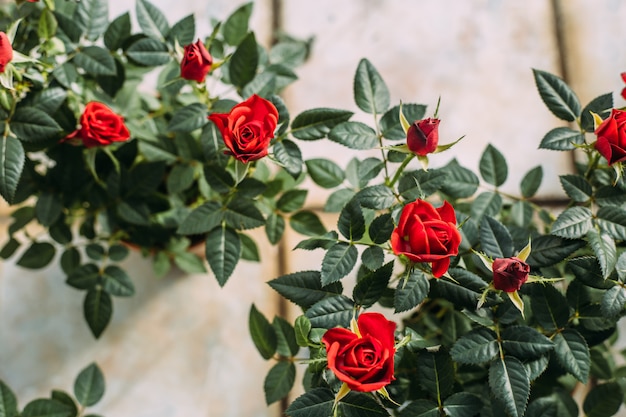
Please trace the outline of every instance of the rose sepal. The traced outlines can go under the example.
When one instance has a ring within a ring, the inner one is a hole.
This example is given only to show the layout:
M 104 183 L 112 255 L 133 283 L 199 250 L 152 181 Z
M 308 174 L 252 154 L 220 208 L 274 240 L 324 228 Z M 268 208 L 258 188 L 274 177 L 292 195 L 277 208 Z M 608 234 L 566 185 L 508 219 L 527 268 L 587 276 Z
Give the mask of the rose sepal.
M 438 145 L 436 149 L 433 153 L 434 154 L 439 153 L 445 151 L 449 149 L 458 143 L 463 139 L 465 138 L 465 135 L 462 136 L 456 140 L 448 144 L 442 145 Z
M 524 313 L 524 303 L 521 297 L 518 292 L 519 291 L 515 291 L 511 292 L 506 292 L 507 295 L 515 307 L 521 312 L 522 318 L 525 318 Z
M 398 407 L 402 405 L 392 399 L 389 394 L 385 387 L 383 387 L 376 391 L 379 395 L 380 395 L 385 399 L 398 406 Z

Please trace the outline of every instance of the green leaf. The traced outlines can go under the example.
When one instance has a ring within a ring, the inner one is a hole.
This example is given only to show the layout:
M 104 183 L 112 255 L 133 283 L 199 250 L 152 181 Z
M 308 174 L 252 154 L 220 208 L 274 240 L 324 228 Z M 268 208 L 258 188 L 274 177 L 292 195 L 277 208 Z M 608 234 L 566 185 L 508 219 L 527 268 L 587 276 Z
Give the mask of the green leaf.
M 206 240 L 206 258 L 212 271 L 213 271 L 220 286 L 223 286 L 232 274 L 240 258 L 241 250 L 241 242 L 238 234 L 232 229 L 225 226 L 215 228 L 208 233 Z
M 123 245 L 124 244 L 116 244 L 109 247 L 108 254 L 109 258 L 113 261 L 118 262 L 123 260 L 129 255 L 129 251 L 128 247 Z
M 552 225 L 551 234 L 561 237 L 571 239 L 579 238 L 585 236 L 592 228 L 592 211 L 586 207 L 578 206 L 574 206 L 566 209 L 560 214 Z
M 276 316 L 273 321 L 272 324 L 276 332 L 277 338 L 277 353 L 282 356 L 287 357 L 293 357 L 299 352 L 299 346 L 297 343 L 294 327 L 286 320 L 280 317 Z
M 384 250 L 378 246 L 370 246 L 362 251 L 361 256 L 361 261 L 364 267 L 370 270 L 375 270 L 381 267 L 383 264 L 385 256 Z
M 419 384 L 439 402 L 448 396 L 452 391 L 454 384 L 454 366 L 451 358 L 449 354 L 444 348 L 440 348 L 437 352 L 421 351 L 417 360 L 417 371 L 420 375 Z
M 623 401 L 624 395 L 620 386 L 617 382 L 610 382 L 598 385 L 592 388 L 585 398 L 583 405 L 583 410 L 586 414 L 587 417 L 606 417 L 616 415 Z
M 588 132 L 594 132 L 594 121 L 591 112 L 598 114 L 601 118 L 605 119 L 610 113 L 613 106 L 613 98 L 612 93 L 607 93 L 595 98 L 585 106 L 581 113 L 581 128 Z
M 391 261 L 379 268 L 366 274 L 360 278 L 353 291 L 353 297 L 355 304 L 359 305 L 365 308 L 371 307 L 375 303 L 383 296 L 393 272 L 393 261 Z
M 171 57 L 166 44 L 156 39 L 150 38 L 141 38 L 130 45 L 126 50 L 126 56 L 137 64 L 149 67 L 158 66 L 166 64 L 170 61 Z
M 252 238 L 245 234 L 241 233 L 239 235 L 242 244 L 242 248 L 241 259 L 254 262 L 260 262 L 260 257 L 258 247 L 256 243 Z M 198 267 L 201 265 L 205 272 L 204 266 L 203 259 L 194 255 L 197 260 L 198 264 L 194 266 L 194 272 L 200 272 Z
M 383 137 L 393 140 L 397 140 L 406 139 L 406 135 L 399 121 L 399 117 L 400 105 L 397 105 L 386 112 L 380 119 L 380 127 Z M 405 117 L 410 122 L 422 120 L 426 111 L 426 106 L 420 104 L 404 103 L 402 105 L 402 111 Z
M 573 201 L 580 202 L 586 202 L 592 197 L 593 191 L 591 184 L 583 177 L 579 175 L 561 175 L 559 179 L 563 188 L 566 193 Z
M 332 128 L 337 125 L 348 120 L 353 114 L 353 112 L 343 110 L 328 108 L 316 108 L 306 110 L 296 116 L 293 120 L 291 126 L 291 134 L 296 138 L 303 140 L 317 140 L 326 137 Z
M 285 414 L 291 417 L 314 417 L 331 416 L 335 399 L 333 392 L 327 388 L 315 388 L 304 393 L 294 400 L 285 411 Z
M 305 161 L 308 173 L 311 179 L 318 185 L 324 188 L 333 188 L 342 184 L 345 179 L 345 173 L 337 164 L 327 159 L 312 159 Z
M 489 256 L 492 258 L 506 258 L 513 255 L 514 247 L 513 240 L 507 228 L 497 220 L 489 216 L 484 216 L 482 219 L 480 229 L 480 242 L 482 250 Z
M 587 234 L 587 238 L 601 268 L 603 277 L 606 279 L 612 272 L 615 266 L 617 259 L 617 253 L 616 244 L 612 237 L 604 232 L 600 232 L 595 229 L 591 229 Z
M 390 415 L 384 407 L 373 397 L 367 393 L 356 392 L 352 391 L 338 403 L 338 409 L 340 410 L 341 416 L 348 417 L 387 417 Z
M 229 45 L 236 46 L 243 40 L 248 32 L 249 21 L 253 8 L 253 3 L 249 2 L 241 6 L 230 15 L 224 22 L 222 26 L 222 32 L 225 40 Z
M 17 262 L 18 265 L 24 268 L 33 269 L 39 269 L 44 267 L 51 262 L 55 254 L 56 250 L 54 246 L 47 242 L 34 242 L 22 255 Z
M 518 359 L 508 356 L 503 359 L 500 358 L 492 362 L 489 371 L 489 385 L 493 394 L 504 406 L 508 414 L 514 417 L 522 417 L 525 411 L 530 391 L 530 382 L 523 364 Z
M 312 306 L 306 311 L 305 315 L 310 321 L 313 328 L 323 328 L 327 329 L 339 326 L 340 327 L 348 328 L 354 313 L 355 306 L 353 301 L 342 295 L 332 297 L 323 299 Z
M 332 246 L 326 253 L 322 261 L 321 276 L 321 281 L 324 286 L 334 282 L 338 281 L 352 271 L 358 258 L 358 251 L 355 246 L 344 242 L 339 242 Z
M 129 13 L 126 12 L 113 20 L 109 25 L 104 34 L 103 40 L 105 45 L 110 51 L 114 51 L 122 47 L 125 40 L 131 36 L 131 21 Z
M 532 245 L 532 250 L 530 255 L 527 260 L 527 263 L 534 267 L 545 267 L 553 265 L 563 260 L 580 248 L 586 244 L 581 240 L 569 240 L 549 235 L 542 235 L 536 238 L 533 238 Z
M 379 145 L 378 139 L 375 131 L 364 123 L 351 121 L 347 121 L 334 126 L 328 134 L 328 139 L 352 149 L 362 150 L 366 150 L 374 148 Z
M 485 191 L 477 196 L 472 203 L 470 210 L 471 212 L 471 217 L 476 223 L 482 220 L 483 216 L 495 216 L 499 213 L 502 206 L 502 199 L 501 194 L 489 191 Z
M 17 400 L 14 393 L 11 390 L 1 379 L 0 382 L 0 417 L 12 417 L 18 415 L 18 407 Z
M 585 340 L 576 329 L 566 329 L 561 332 L 554 335 L 553 340 L 555 346 L 554 351 L 558 361 L 564 369 L 583 383 L 587 383 L 590 367 L 590 356 L 589 349 Z
M 264 388 L 266 404 L 269 405 L 287 396 L 293 386 L 295 380 L 296 370 L 294 362 L 280 361 L 271 368 L 266 377 L 264 383 Z
M 475 173 L 470 170 L 455 163 L 451 163 L 441 169 L 447 174 L 447 179 L 442 187 L 442 191 L 446 194 L 454 198 L 465 198 L 473 196 L 477 190 L 479 185 L 479 179 Z
M 284 167 L 286 171 L 294 177 L 297 177 L 301 174 L 303 161 L 302 158 L 302 154 L 298 146 L 292 141 L 285 139 L 274 144 L 273 149 L 273 154 L 276 161 Z
M 231 82 L 237 87 L 242 88 L 251 81 L 255 77 L 259 61 L 259 57 L 256 40 L 254 32 L 250 32 L 241 42 L 231 57 L 228 69 Z
M 427 171 L 423 170 L 406 172 L 400 179 L 398 186 L 398 190 L 405 199 L 410 201 L 423 198 L 429 196 L 442 189 L 448 178 L 445 170 L 435 170 L 431 169 Z
M 108 50 L 98 46 L 86 46 L 79 51 L 74 57 L 72 61 L 75 65 L 83 69 L 89 74 L 95 76 L 115 76 L 117 72 L 115 60 Z
M 388 89 L 383 79 L 376 69 L 368 60 L 364 58 L 359 62 L 354 79 L 354 98 L 358 107 L 365 112 L 376 115 L 384 113 L 389 107 L 390 98 Z
M 14 238 L 10 238 L 8 242 L 4 245 L 0 251 L 0 258 L 5 259 L 7 259 L 12 256 L 19 247 L 20 246 L 20 242 Z
M 365 219 L 359 203 L 355 198 L 345 205 L 340 214 L 338 221 L 338 231 L 347 239 L 351 241 L 357 241 L 361 239 L 365 232 Z
M 576 120 L 581 111 L 581 106 L 577 97 L 568 85 L 560 78 L 554 75 L 541 70 L 533 69 L 533 73 L 538 91 L 543 101 L 551 112 L 557 117 L 563 120 L 571 122 Z
M 401 410 L 399 416 L 402 417 L 441 417 L 441 413 L 437 404 L 428 400 L 423 399 L 419 399 L 409 403 L 408 405 Z
M 525 288 L 527 288 L 531 296 L 531 308 L 535 318 L 540 325 L 545 329 L 549 331 L 554 331 L 564 327 L 567 323 L 569 319 L 569 309 L 567 300 L 561 292 L 553 286 L 540 284 L 531 284 L 533 285 L 526 284 Z
M 195 31 L 196 27 L 195 22 L 195 18 L 193 14 L 191 14 L 186 16 L 173 25 L 168 35 L 168 39 L 175 40 L 177 41 L 179 45 L 185 46 L 191 44 L 195 39 Z
M 225 222 L 230 226 L 238 230 L 251 229 L 262 226 L 266 223 L 263 215 L 250 199 L 238 198 L 228 203 L 223 213 Z
M 41 14 L 38 24 L 37 30 L 39 38 L 45 39 L 49 39 L 53 37 L 56 33 L 58 27 L 58 23 L 53 13 L 48 9 L 44 9 Z
M 577 280 L 587 286 L 600 289 L 610 289 L 614 284 L 610 281 L 604 279 L 600 266 L 596 257 L 586 256 L 584 257 L 579 257 L 569 260 L 567 264 L 568 269 L 573 273 Z
M 596 221 L 600 228 L 608 234 L 611 238 L 618 240 L 626 240 L 626 211 L 622 208 L 615 206 L 604 206 L 599 209 L 596 214 Z
M 301 315 L 296 318 L 294 328 L 295 338 L 298 346 L 303 347 L 308 347 L 308 337 L 312 327 L 310 320 L 304 315 Z
M 195 169 L 193 166 L 185 164 L 175 164 L 172 168 L 166 180 L 166 186 L 169 193 L 174 194 L 180 193 L 184 191 L 189 188 L 193 184 L 195 177 Z
M 254 304 L 251 307 L 249 315 L 249 330 L 253 341 L 257 349 L 263 358 L 267 360 L 271 358 L 276 351 L 277 345 L 277 336 L 274 328 L 261 312 L 260 313 Z
M 95 338 L 98 338 L 107 326 L 111 318 L 113 310 L 112 301 L 110 295 L 102 289 L 90 289 L 86 295 L 83 306 L 84 316 L 91 331 Z
M 287 213 L 295 211 L 301 209 L 305 202 L 308 191 L 301 189 L 293 189 L 287 191 L 280 197 L 276 203 L 276 208 L 281 211 Z
M 289 219 L 289 224 L 293 230 L 299 233 L 310 236 L 319 236 L 327 232 L 325 227 L 319 218 L 314 212 L 307 210 L 302 210 L 292 215 Z
M 170 31 L 169 25 L 165 16 L 160 10 L 151 3 L 146 0 L 137 0 L 136 5 L 136 14 L 139 25 L 144 33 L 149 36 L 156 39 L 164 39 Z
M 362 189 L 357 193 L 355 197 L 363 207 L 378 210 L 388 209 L 390 207 L 395 203 L 395 197 L 392 190 L 384 184 L 380 184 L 378 185 L 370 186 Z
M 574 150 L 577 145 L 582 145 L 585 141 L 583 134 L 567 127 L 559 127 L 551 130 L 542 138 L 539 148 L 544 149 L 561 151 Z
M 398 282 L 394 297 L 394 312 L 397 313 L 407 311 L 419 305 L 427 296 L 430 288 L 430 284 L 427 276 L 422 272 L 416 269 L 412 269 L 405 277 Z
M 520 359 L 525 359 L 536 358 L 548 352 L 555 347 L 551 340 L 533 328 L 526 326 L 512 326 L 507 328 L 503 331 L 501 336 L 503 340 L 502 344 L 506 353 L 510 354 Z
M 303 308 L 308 308 L 325 297 L 337 295 L 341 293 L 341 284 L 334 284 L 327 286 L 322 286 L 321 281 L 321 273 L 318 271 L 301 271 L 295 273 L 284 275 L 269 281 L 267 284 L 285 298 L 293 302 Z
M 22 417 L 74 417 L 74 410 L 69 406 L 59 401 L 52 399 L 35 399 L 27 404 L 22 412 L 19 416 Z M 9 416 L 13 417 L 13 415 Z
M 81 265 L 75 264 L 67 278 L 66 283 L 71 286 L 78 289 L 88 290 L 94 288 L 98 282 L 100 275 L 100 271 L 97 265 L 93 264 L 87 264 Z
M 490 361 L 497 356 L 499 352 L 499 348 L 496 334 L 492 330 L 483 327 L 474 330 L 458 339 L 450 351 L 451 356 L 454 361 L 465 364 L 481 364 Z
M 75 381 L 74 386 L 74 395 L 80 404 L 86 407 L 96 404 L 102 397 L 105 391 L 105 381 L 102 373 L 97 364 L 93 363 L 80 372 Z
M 50 139 L 60 134 L 62 129 L 52 117 L 44 111 L 34 107 L 22 107 L 17 109 L 10 122 L 10 126 L 13 133 L 20 139 L 26 142 L 36 143 Z M 10 136 L 4 140 L 3 154 L 7 158 L 11 158 L 12 165 L 18 163 L 20 149 L 18 149 L 14 142 L 9 141 Z
M 458 392 L 453 394 L 444 401 L 444 412 L 451 417 L 472 417 L 478 414 L 483 406 L 482 400 L 477 396 L 467 392 Z
M 108 265 L 104 270 L 102 276 L 104 280 L 103 285 L 103 289 L 111 295 L 123 297 L 131 296 L 135 294 L 135 288 L 130 278 L 124 270 L 115 265 Z
M 74 15 L 74 19 L 83 29 L 88 40 L 94 41 L 107 30 L 108 23 L 108 17 L 109 13 L 107 0 L 81 0 L 77 6 Z
M 497 187 L 501 185 L 506 181 L 508 174 L 508 170 L 506 161 L 504 157 L 496 148 L 489 144 L 481 156 L 479 164 L 479 170 L 482 177 L 486 182 Z
M 44 191 L 37 200 L 35 207 L 36 216 L 39 222 L 45 227 L 50 227 L 61 216 L 63 208 L 61 199 L 59 193 L 48 192 Z
M 282 237 L 284 233 L 285 227 L 285 221 L 283 216 L 279 214 L 275 213 L 271 213 L 266 220 L 265 229 L 266 235 L 270 243 L 274 245 L 278 243 Z
M 601 310 L 603 315 L 607 317 L 617 317 L 623 311 L 626 304 L 626 289 L 617 285 L 612 288 L 606 291 L 602 297 L 601 306 Z
M 370 224 L 368 231 L 369 236 L 372 241 L 377 244 L 381 244 L 386 242 L 389 240 L 395 226 L 392 219 L 391 215 L 387 213 L 384 213 L 374 219 Z
M 525 174 L 521 182 L 521 193 L 524 198 L 529 198 L 535 195 L 541 184 L 543 177 L 543 169 L 540 165 L 533 168 Z
M 25 153 L 21 142 L 13 136 L 8 136 L 0 139 L 0 194 L 9 204 L 13 203 L 15 194 L 22 172 L 25 160 Z
M 173 115 L 167 127 L 168 131 L 173 132 L 181 132 L 186 133 L 191 132 L 204 126 L 207 122 L 207 113 L 206 106 L 201 103 L 193 103 L 189 105 L 178 109 Z
M 221 205 L 216 202 L 208 202 L 195 209 L 186 217 L 178 228 L 177 233 L 184 235 L 193 235 L 206 233 L 220 225 L 223 219 L 223 213 Z
M 448 273 L 452 276 L 453 280 L 444 277 L 430 281 L 431 288 L 430 293 L 431 298 L 441 297 L 448 300 L 457 305 L 465 307 L 475 311 L 480 295 L 488 284 L 477 275 L 464 269 L 458 268 L 449 268 Z
M 52 390 L 51 395 L 51 399 L 55 400 L 62 403 L 66 405 L 72 409 L 72 415 L 74 416 L 78 414 L 78 408 L 73 398 L 67 393 L 63 391 L 57 390 Z

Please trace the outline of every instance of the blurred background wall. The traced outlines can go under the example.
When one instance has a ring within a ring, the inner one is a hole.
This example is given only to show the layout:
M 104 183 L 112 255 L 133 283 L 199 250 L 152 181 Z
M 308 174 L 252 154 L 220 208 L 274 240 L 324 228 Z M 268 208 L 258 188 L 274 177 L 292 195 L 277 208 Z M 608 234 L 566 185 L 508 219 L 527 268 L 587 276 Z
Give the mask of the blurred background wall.
M 618 92 L 623 88 L 619 73 L 626 70 L 626 2 L 619 0 L 353 0 L 255 0 L 251 26 L 269 46 L 276 28 L 300 38 L 315 37 L 311 56 L 298 73 L 300 80 L 283 93 L 292 115 L 311 107 L 332 107 L 353 110 L 365 121 L 352 99 L 352 79 L 359 60 L 366 56 L 380 72 L 390 89 L 393 106 L 400 101 L 427 104 L 430 116 L 440 95 L 440 141 L 445 144 L 467 135 L 451 152 L 431 157 L 431 166 L 442 166 L 455 156 L 465 166 L 476 170 L 481 153 L 489 142 L 502 152 L 509 162 L 509 178 L 502 189 L 516 194 L 524 172 L 541 163 L 545 179 L 538 196 L 549 201 L 561 197 L 558 175 L 572 171 L 572 162 L 567 154 L 537 149 L 545 132 L 561 124 L 544 106 L 535 90 L 532 67 L 561 75 L 571 84 L 584 104 L 602 93 L 615 92 L 616 106 L 625 105 Z M 82 300 L 64 281 L 62 272 L 53 267 L 40 271 L 23 270 L 10 262 L 0 263 L 0 378 L 16 391 L 21 405 L 56 388 L 70 390 L 76 373 L 94 360 L 105 371 L 107 394 L 93 411 L 106 416 L 167 417 L 221 416 L 271 417 L 280 415 L 280 406 L 265 407 L 262 388 L 268 366 L 254 349 L 247 332 L 248 312 L 252 301 L 268 317 L 286 309 L 264 283 L 280 274 L 319 266 L 315 258 L 290 251 L 301 237 L 291 234 L 287 242 L 277 249 L 263 244 L 265 237 L 259 232 L 262 265 L 242 262 L 224 289 L 219 288 L 212 276 L 172 273 L 158 280 L 151 276 L 151 262 L 136 254 L 127 261 L 138 291 L 133 298 L 116 300 L 113 320 L 101 339 L 94 341 L 82 319 Z M 237 0 L 151 0 L 167 15 L 171 23 L 195 12 L 198 37 L 210 34 L 210 18 L 223 19 L 245 1 Z M 346 149 L 323 142 L 311 142 L 302 147 L 306 158 L 331 157 L 343 168 L 353 155 Z M 134 3 L 124 0 L 109 0 L 111 18 L 129 10 L 134 14 Z M 321 209 L 326 193 L 311 187 L 308 201 L 312 208 Z M 0 207 L 0 240 L 4 242 L 10 209 Z

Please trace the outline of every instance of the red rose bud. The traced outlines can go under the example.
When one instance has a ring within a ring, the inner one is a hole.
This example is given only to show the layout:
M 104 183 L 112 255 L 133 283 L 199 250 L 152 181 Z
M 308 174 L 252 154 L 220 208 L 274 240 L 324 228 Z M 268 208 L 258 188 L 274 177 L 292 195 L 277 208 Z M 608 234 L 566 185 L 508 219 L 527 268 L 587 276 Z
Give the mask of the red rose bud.
M 519 258 L 515 257 L 511 257 L 509 258 L 496 258 L 493 262 L 492 266 L 493 274 L 493 284 L 496 289 L 511 293 L 519 290 L 523 284 L 527 281 L 530 270 L 530 266 Z
M 188 80 L 194 80 L 198 82 L 203 82 L 212 65 L 213 59 L 202 42 L 199 40 L 194 44 L 190 44 L 184 47 L 184 56 L 181 63 L 181 77 Z
M 278 119 L 278 112 L 275 106 L 269 101 L 255 94 L 243 102 L 236 105 L 228 114 L 214 113 L 208 117 L 220 130 L 224 142 L 229 151 L 227 152 L 240 161 L 245 163 L 259 159 L 267 155 L 270 142 L 274 135 Z
M 0 73 L 4 72 L 7 64 L 12 61 L 13 55 L 13 49 L 10 41 L 8 37 L 5 32 L 0 32 Z
M 66 137 L 64 141 L 68 140 L 72 142 L 81 141 L 84 146 L 88 148 L 99 146 L 105 146 L 115 142 L 125 141 L 129 139 L 130 134 L 124 123 L 123 117 L 113 112 L 110 108 L 103 104 L 98 102 L 90 102 L 86 106 L 80 120 L 81 127 Z
M 396 255 L 403 255 L 414 262 L 423 262 L 432 263 L 432 272 L 434 277 L 440 277 L 449 269 L 450 257 L 458 255 L 458 248 L 461 242 L 461 236 L 456 226 L 456 217 L 454 209 L 446 200 L 440 208 L 435 208 L 425 200 L 417 200 L 404 206 L 401 213 L 398 225 L 392 233 L 390 241 L 392 249 Z
M 425 156 L 435 151 L 438 145 L 438 128 L 440 119 L 428 118 L 422 120 L 416 121 L 410 126 L 407 132 L 407 146 L 412 152 L 420 156 Z
M 388 320 L 381 313 L 362 313 L 358 318 L 357 325 L 359 335 L 345 328 L 334 328 L 327 330 L 322 339 L 327 351 L 328 368 L 343 382 L 352 390 L 363 392 L 377 391 L 387 385 L 393 380 L 395 345 L 394 335 L 396 324 Z
M 596 150 L 607 159 L 609 165 L 621 162 L 626 161 L 626 112 L 621 110 L 613 109 L 610 116 L 606 119 L 596 128 L 595 133 L 597 136 L 597 140 L 594 145 Z

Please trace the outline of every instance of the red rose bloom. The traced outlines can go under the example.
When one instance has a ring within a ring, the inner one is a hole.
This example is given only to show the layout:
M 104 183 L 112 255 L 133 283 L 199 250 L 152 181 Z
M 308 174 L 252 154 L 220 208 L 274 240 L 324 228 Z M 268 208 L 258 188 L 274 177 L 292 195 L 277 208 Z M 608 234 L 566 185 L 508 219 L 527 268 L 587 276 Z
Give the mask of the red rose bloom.
M 432 272 L 434 277 L 441 277 L 448 269 L 450 262 L 450 257 L 458 255 L 458 248 L 461 242 L 461 236 L 456 227 L 456 216 L 453 208 L 448 202 L 444 202 L 443 206 L 435 208 L 429 203 L 423 200 L 417 200 L 404 206 L 401 213 L 398 225 L 392 233 L 391 238 L 391 247 L 396 255 L 404 255 L 414 262 L 427 262 L 432 263 Z
M 115 142 L 125 141 L 129 139 L 130 134 L 124 123 L 123 117 L 113 112 L 110 108 L 103 104 L 98 102 L 90 102 L 86 106 L 80 120 L 81 127 L 63 139 L 73 141 L 80 140 L 85 147 L 89 148 L 97 146 L 105 146 Z
M 198 82 L 203 82 L 212 65 L 213 59 L 202 42 L 199 40 L 194 44 L 190 44 L 184 47 L 184 56 L 181 63 L 181 77 L 188 80 L 194 80 Z
M 511 257 L 509 258 L 496 258 L 492 264 L 493 274 L 493 284 L 496 289 L 508 292 L 514 292 L 519 290 L 523 284 L 527 281 L 530 270 L 530 266 L 519 258 L 515 257 Z
M 595 133 L 597 136 L 597 140 L 595 143 L 595 148 L 601 155 L 607 159 L 609 165 L 619 162 L 626 161 L 626 112 L 621 110 L 613 109 L 610 116 L 606 119 L 596 128 Z
M 435 151 L 438 145 L 438 128 L 440 121 L 440 119 L 428 118 L 422 120 L 416 121 L 410 126 L 407 132 L 407 146 L 412 152 L 420 156 L 424 156 Z
M 357 326 L 359 335 L 345 328 L 334 328 L 327 331 L 322 338 L 322 342 L 326 345 L 328 365 L 340 381 L 344 382 L 352 390 L 363 392 L 377 391 L 393 381 L 395 345 L 394 332 L 397 324 L 388 320 L 380 313 L 363 313 L 358 318 Z
M 8 37 L 5 32 L 0 32 L 0 73 L 4 72 L 7 64 L 12 61 L 13 55 L 13 49 L 10 41 Z
M 225 144 L 229 150 L 228 154 L 245 163 L 262 158 L 268 154 L 269 143 L 274 136 L 274 131 L 277 125 L 278 117 L 278 112 L 275 106 L 267 100 L 262 98 L 255 94 L 243 102 L 236 105 L 228 114 L 214 113 L 207 117 L 216 124 L 222 135 Z

